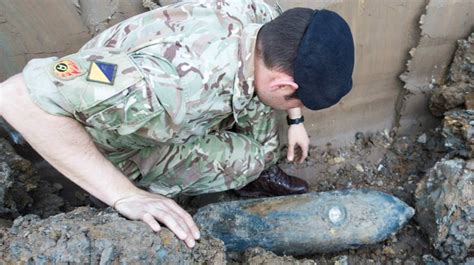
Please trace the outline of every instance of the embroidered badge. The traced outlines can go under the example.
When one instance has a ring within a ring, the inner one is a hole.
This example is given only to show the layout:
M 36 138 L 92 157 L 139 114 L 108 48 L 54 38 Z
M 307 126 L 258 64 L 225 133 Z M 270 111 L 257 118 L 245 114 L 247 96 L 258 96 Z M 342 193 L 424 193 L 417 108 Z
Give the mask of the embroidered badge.
M 53 68 L 53 72 L 56 77 L 63 80 L 68 80 L 74 78 L 83 74 L 84 73 L 78 63 L 72 60 L 62 60 L 55 64 Z
M 117 65 L 103 62 L 95 61 L 97 62 L 92 62 L 88 73 L 87 80 L 92 82 L 96 82 L 111 85 L 113 85 L 115 78 L 117 69 Z

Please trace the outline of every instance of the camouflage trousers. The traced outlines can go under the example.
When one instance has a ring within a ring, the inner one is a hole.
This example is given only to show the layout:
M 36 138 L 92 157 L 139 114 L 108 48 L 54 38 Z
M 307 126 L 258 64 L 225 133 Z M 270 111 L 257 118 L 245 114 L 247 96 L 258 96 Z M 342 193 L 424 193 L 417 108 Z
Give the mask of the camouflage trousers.
M 272 147 L 271 154 L 267 153 L 269 146 L 265 147 L 252 138 L 244 134 L 230 131 L 218 131 L 201 137 L 189 143 L 183 144 L 165 144 L 144 148 L 128 159 L 117 164 L 121 171 L 140 187 L 159 194 L 170 197 L 180 194 L 193 195 L 217 192 L 240 188 L 259 177 L 260 173 L 266 168 L 276 163 L 278 158 L 278 146 Z M 262 120 L 261 122 L 275 126 L 275 118 Z M 275 133 L 276 128 L 272 128 L 270 132 Z

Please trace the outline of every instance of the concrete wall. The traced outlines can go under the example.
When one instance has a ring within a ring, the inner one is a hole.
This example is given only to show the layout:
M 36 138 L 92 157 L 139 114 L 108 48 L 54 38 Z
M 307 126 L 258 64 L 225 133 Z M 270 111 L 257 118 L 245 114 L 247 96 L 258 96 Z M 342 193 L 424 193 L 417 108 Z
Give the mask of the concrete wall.
M 440 82 L 445 73 L 446 68 L 455 49 L 455 40 L 466 37 L 473 29 L 474 19 L 474 1 L 413 0 L 286 0 L 280 0 L 284 9 L 299 6 L 314 8 L 325 8 L 339 12 L 351 24 L 356 46 L 356 62 L 353 91 L 338 105 L 326 110 L 315 112 L 305 111 L 306 123 L 313 144 L 324 144 L 329 141 L 339 146 L 351 141 L 355 133 L 359 131 L 365 132 L 400 126 L 402 132 L 415 133 L 418 129 L 431 126 L 436 123 L 427 110 L 426 101 L 430 94 L 429 84 L 433 78 Z M 54 55 L 61 56 L 73 52 L 99 31 L 125 18 L 144 11 L 140 0 L 44 0 L 40 1 L 20 0 L 0 0 L 0 81 L 20 71 L 29 59 Z M 406 71 L 403 76 L 406 86 L 398 77 Z M 411 59 L 408 71 L 405 63 Z M 423 16 L 423 24 L 419 23 Z
M 147 10 L 142 7 L 141 0 L 43 0 L 39 1 L 29 0 L 0 0 L 0 81 L 20 71 L 30 59 L 38 57 L 61 56 L 75 52 L 88 40 L 98 32 L 126 18 Z

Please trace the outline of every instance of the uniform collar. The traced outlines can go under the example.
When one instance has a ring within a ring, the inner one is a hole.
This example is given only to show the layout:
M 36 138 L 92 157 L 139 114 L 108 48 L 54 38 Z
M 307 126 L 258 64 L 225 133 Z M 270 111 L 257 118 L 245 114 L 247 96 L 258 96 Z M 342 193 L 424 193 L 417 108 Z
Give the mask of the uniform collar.
M 264 25 L 253 23 L 247 25 L 244 29 L 242 33 L 238 51 L 239 55 L 238 68 L 234 84 L 232 101 L 234 117 L 236 121 L 242 111 L 248 104 L 254 95 L 254 61 L 257 36 L 260 28 Z

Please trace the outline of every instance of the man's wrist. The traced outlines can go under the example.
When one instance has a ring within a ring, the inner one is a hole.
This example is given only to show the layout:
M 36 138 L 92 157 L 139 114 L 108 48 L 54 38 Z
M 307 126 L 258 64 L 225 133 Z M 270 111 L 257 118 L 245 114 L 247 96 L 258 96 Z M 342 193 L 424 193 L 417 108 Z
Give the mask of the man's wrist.
M 299 118 L 303 115 L 302 114 L 301 108 L 297 107 L 295 108 L 294 108 L 287 110 L 287 115 L 290 119 L 294 119 Z
M 115 208 L 115 206 L 119 201 L 126 200 L 130 198 L 134 197 L 138 195 L 144 195 L 142 194 L 147 192 L 143 190 L 130 183 L 132 186 L 128 188 L 127 188 L 123 191 L 118 193 L 114 193 L 111 197 L 110 199 L 111 203 L 108 205 L 110 206 L 114 208 Z
M 289 125 L 293 125 L 302 124 L 304 121 L 304 116 L 302 116 L 298 118 L 292 119 L 288 116 L 287 117 L 287 124 Z

